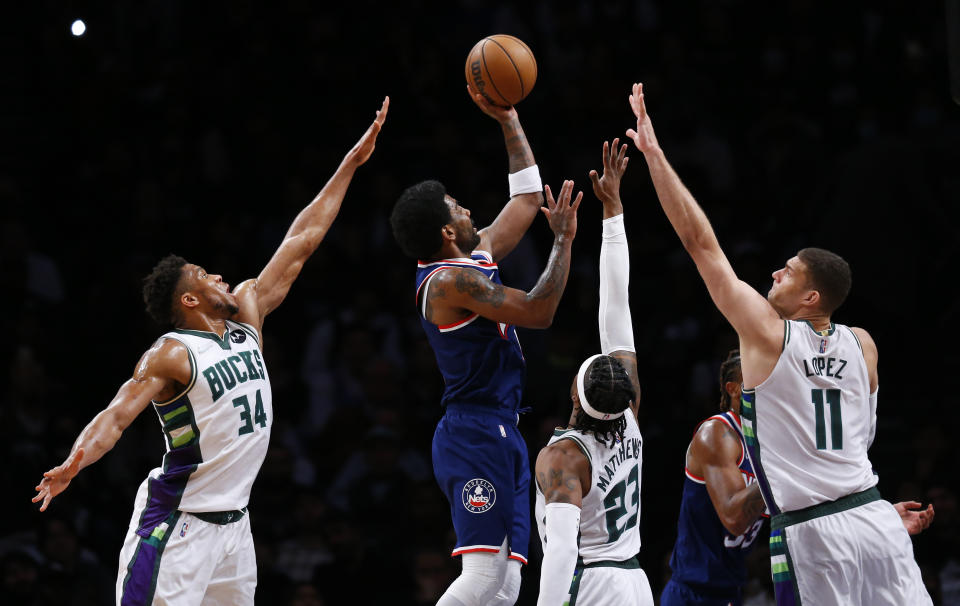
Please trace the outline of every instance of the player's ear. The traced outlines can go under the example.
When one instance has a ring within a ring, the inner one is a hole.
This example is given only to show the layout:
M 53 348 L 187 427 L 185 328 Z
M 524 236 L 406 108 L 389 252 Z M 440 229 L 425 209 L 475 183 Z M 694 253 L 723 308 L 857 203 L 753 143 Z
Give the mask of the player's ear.
M 821 302 L 821 297 L 819 291 L 815 290 L 808 290 L 803 299 L 803 303 L 808 306 L 813 307 L 818 306 Z
M 199 298 L 195 295 L 189 291 L 183 293 L 180 297 L 180 303 L 185 307 L 191 309 L 195 307 L 199 304 Z
M 732 381 L 729 381 L 724 384 L 724 389 L 727 394 L 732 398 L 737 398 L 739 394 L 740 384 Z
M 451 240 L 451 241 L 456 239 L 456 233 L 452 225 L 453 224 L 445 224 L 441 229 L 441 233 L 444 240 Z

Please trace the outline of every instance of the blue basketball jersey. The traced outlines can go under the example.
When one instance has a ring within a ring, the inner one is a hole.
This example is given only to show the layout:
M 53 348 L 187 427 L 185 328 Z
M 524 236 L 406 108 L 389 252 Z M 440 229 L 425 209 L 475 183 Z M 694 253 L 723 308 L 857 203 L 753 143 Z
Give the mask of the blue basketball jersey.
M 525 363 L 514 325 L 493 322 L 475 313 L 455 323 L 439 326 L 425 320 L 426 292 L 431 279 L 441 270 L 452 267 L 467 268 L 481 273 L 495 283 L 501 284 L 498 267 L 487 252 L 474 251 L 470 259 L 464 258 L 447 259 L 429 263 L 418 263 L 416 282 L 416 297 L 421 323 L 432 348 L 445 383 L 441 404 L 445 407 L 452 405 L 468 405 L 515 411 L 519 408 L 525 380 Z
M 736 537 L 730 534 L 721 523 L 708 494 L 705 481 L 686 470 L 678 526 L 678 535 L 669 564 L 673 572 L 672 581 L 696 587 L 719 589 L 729 588 L 733 593 L 746 582 L 745 556 L 754 544 L 763 522 L 763 516 L 742 535 Z M 736 432 L 741 442 L 741 453 L 738 465 L 746 485 L 756 481 L 749 458 L 745 456 L 745 445 L 739 417 L 730 411 L 710 417 L 707 421 L 718 420 L 726 424 Z

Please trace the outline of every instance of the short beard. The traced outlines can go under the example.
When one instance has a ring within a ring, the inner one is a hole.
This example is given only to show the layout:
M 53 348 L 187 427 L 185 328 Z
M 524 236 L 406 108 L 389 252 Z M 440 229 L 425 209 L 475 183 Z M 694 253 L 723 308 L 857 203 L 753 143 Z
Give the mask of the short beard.
M 458 245 L 463 252 L 471 253 L 480 245 L 481 238 L 476 230 L 462 235 L 462 237 L 458 239 Z
M 231 317 L 239 312 L 239 307 L 236 305 L 228 302 L 222 301 L 218 301 L 214 303 L 214 308 L 219 311 L 225 310 L 227 312 L 227 317 Z

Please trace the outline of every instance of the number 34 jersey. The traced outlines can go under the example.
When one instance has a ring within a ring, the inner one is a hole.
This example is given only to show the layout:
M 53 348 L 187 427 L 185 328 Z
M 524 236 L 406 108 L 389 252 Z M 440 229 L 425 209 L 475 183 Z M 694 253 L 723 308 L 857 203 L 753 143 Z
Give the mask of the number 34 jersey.
M 744 435 L 751 461 L 766 502 L 771 514 L 797 510 L 836 499 L 868 489 L 877 483 L 867 452 L 874 431 L 875 413 L 871 406 L 869 377 L 860 343 L 848 326 L 831 324 L 829 329 L 817 332 L 808 321 L 784 321 L 785 330 L 783 350 L 771 375 L 754 389 L 744 389 L 741 410 Z
M 570 429 L 556 429 L 547 446 L 566 439 L 574 441 L 589 461 L 591 477 L 589 492 L 583 497 L 580 520 L 579 555 L 585 565 L 599 561 L 625 561 L 637 555 L 641 544 L 638 523 L 640 512 L 640 487 L 642 460 L 642 438 L 636 419 L 629 409 L 625 412 L 626 426 L 623 441 L 614 439 L 612 444 L 604 444 L 597 440 L 593 432 Z M 544 495 L 537 483 L 536 500 L 536 516 L 541 542 L 546 540 Z
M 191 368 L 191 382 L 171 400 L 153 403 L 162 426 L 167 448 L 162 467 L 150 473 L 147 517 L 159 516 L 177 509 L 190 512 L 241 510 L 248 504 L 251 488 L 266 455 L 273 418 L 271 387 L 261 352 L 258 332 L 251 326 L 227 320 L 227 329 L 221 339 L 215 333 L 177 329 L 162 336 L 182 343 L 188 351 Z M 141 520 L 141 528 L 150 521 Z

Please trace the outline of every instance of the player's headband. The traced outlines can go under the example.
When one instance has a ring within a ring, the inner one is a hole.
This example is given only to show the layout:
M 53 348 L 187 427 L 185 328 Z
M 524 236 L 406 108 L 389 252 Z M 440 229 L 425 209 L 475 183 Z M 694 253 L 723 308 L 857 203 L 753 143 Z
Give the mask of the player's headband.
M 577 391 L 581 408 L 591 417 L 600 420 L 610 420 L 618 418 L 624 414 L 624 410 L 614 413 L 608 413 L 602 412 L 592 407 L 587 400 L 584 387 L 584 377 L 587 370 L 592 362 L 605 354 L 595 354 L 584 361 L 579 369 L 577 377 Z

